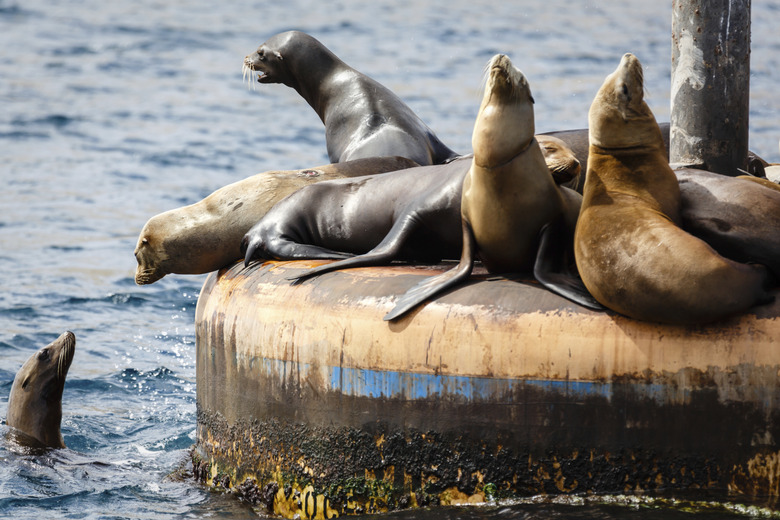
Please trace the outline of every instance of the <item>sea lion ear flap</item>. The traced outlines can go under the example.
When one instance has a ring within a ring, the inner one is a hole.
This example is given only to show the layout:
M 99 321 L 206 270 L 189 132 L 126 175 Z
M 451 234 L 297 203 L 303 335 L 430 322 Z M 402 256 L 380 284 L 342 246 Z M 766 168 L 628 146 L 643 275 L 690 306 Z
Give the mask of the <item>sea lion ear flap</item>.
M 282 54 L 278 51 L 274 51 L 274 56 L 280 61 L 284 60 L 283 59 Z

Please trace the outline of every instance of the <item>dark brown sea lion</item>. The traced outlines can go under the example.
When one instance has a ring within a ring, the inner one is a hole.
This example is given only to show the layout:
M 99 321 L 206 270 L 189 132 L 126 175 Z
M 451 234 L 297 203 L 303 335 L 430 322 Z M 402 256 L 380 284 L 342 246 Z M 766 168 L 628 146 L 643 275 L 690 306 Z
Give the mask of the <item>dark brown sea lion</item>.
M 635 319 L 676 324 L 695 324 L 717 320 L 768 300 L 768 272 L 763 266 L 742 264 L 724 258 L 704 242 L 680 228 L 680 191 L 677 178 L 668 163 L 661 131 L 645 101 L 642 67 L 635 55 L 626 54 L 615 71 L 607 77 L 595 98 L 589 112 L 589 154 L 582 206 L 575 234 L 575 253 L 578 270 L 587 288 L 600 303 L 615 311 Z
M 315 38 L 303 32 L 289 31 L 271 37 L 244 59 L 244 70 L 258 71 L 257 82 L 262 83 L 281 83 L 295 89 L 316 112 L 325 125 L 327 150 L 330 160 L 334 163 L 360 158 L 383 156 L 404 156 L 422 165 L 440 164 L 454 158 L 458 155 L 443 144 L 412 110 L 394 93 L 376 81 L 347 65 Z
M 65 444 L 60 430 L 62 411 L 61 401 L 66 377 L 74 356 L 76 339 L 72 332 L 65 332 L 57 339 L 31 356 L 16 374 L 8 400 L 7 424 L 23 434 L 14 436 L 17 441 L 36 447 L 64 448 Z
M 396 305 L 383 319 L 390 320 L 397 319 L 419 304 L 468 278 L 477 254 L 490 273 L 532 272 L 537 280 L 548 289 L 585 306 L 601 309 L 575 277 L 565 271 L 565 251 L 571 247 L 571 238 L 578 214 L 579 200 L 573 191 L 558 188 L 554 183 L 534 135 L 533 98 L 526 78 L 506 55 L 495 55 L 488 65 L 488 79 L 472 137 L 474 156 L 463 184 L 461 206 L 463 248 L 458 266 L 440 275 L 429 278 L 414 287 L 397 300 Z
M 780 187 L 768 188 L 756 177 L 734 177 L 693 169 L 677 169 L 675 173 L 679 183 L 681 195 L 680 215 L 683 229 L 708 243 L 720 254 L 732 260 L 745 263 L 759 263 L 768 267 L 776 279 L 780 281 Z M 771 182 L 763 178 L 764 183 Z
M 388 264 L 395 260 L 412 260 L 427 262 L 456 258 L 461 250 L 460 201 L 463 181 L 471 165 L 472 157 L 463 157 L 443 165 L 423 166 L 386 174 L 323 182 L 303 188 L 277 204 L 248 232 L 244 244 L 246 265 L 253 258 L 276 259 L 344 259 L 311 269 L 297 279 L 302 279 L 339 269 L 362 266 Z M 575 181 L 581 169 L 580 164 L 565 145 L 557 139 L 542 138 L 539 147 L 554 178 L 561 182 Z M 578 207 L 579 195 L 567 189 L 573 205 Z

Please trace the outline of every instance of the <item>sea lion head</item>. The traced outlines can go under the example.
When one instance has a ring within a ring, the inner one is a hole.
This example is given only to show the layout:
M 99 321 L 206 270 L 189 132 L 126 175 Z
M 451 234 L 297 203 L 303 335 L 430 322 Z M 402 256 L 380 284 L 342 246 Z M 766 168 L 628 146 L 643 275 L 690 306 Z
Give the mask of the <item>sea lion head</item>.
M 472 139 L 472 145 L 475 156 L 475 162 L 481 167 L 492 167 L 504 164 L 527 148 L 534 135 L 535 128 L 533 106 L 534 100 L 527 80 L 521 71 L 515 67 L 506 55 L 498 54 L 491 59 L 487 66 L 487 80 L 481 105 L 475 124 Z
M 260 45 L 255 52 L 245 57 L 243 64 L 244 78 L 250 71 L 257 72 L 257 83 L 279 83 L 291 85 L 291 78 L 285 62 L 285 54 L 288 58 L 293 56 L 292 52 L 285 52 L 294 41 L 304 38 L 312 38 L 304 33 L 297 31 L 287 31 L 273 36 Z
M 135 278 L 136 285 L 144 285 L 154 283 L 170 272 L 165 269 L 169 259 L 165 249 L 159 238 L 165 236 L 165 233 L 157 232 L 155 230 L 157 220 L 159 220 L 159 215 L 149 220 L 141 231 L 134 253 L 137 263 Z
M 545 159 L 545 161 L 551 173 L 556 184 L 572 188 L 577 186 L 581 172 L 581 164 L 574 153 L 565 142 L 558 138 L 550 135 L 537 135 L 536 137 Z
M 27 360 L 18 372 L 13 383 L 8 402 L 7 424 L 24 434 L 17 439 L 30 439 L 30 443 L 38 447 L 48 447 L 61 448 L 65 447 L 60 428 L 62 412 L 61 401 L 66 377 L 74 356 L 76 340 L 75 335 L 68 331 L 53 342 L 35 353 Z
M 644 99 L 643 69 L 639 60 L 632 53 L 626 53 L 615 71 L 606 77 L 589 110 L 589 139 L 591 144 L 610 149 L 630 148 L 651 143 L 657 143 L 657 139 L 661 137 L 660 130 L 650 109 Z

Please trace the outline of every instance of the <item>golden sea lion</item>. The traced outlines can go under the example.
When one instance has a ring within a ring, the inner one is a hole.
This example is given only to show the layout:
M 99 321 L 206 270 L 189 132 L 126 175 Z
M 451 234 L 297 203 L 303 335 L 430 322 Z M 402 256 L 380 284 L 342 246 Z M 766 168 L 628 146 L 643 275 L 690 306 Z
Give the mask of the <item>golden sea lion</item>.
M 635 319 L 676 324 L 693 324 L 713 321 L 770 300 L 766 289 L 768 274 L 763 266 L 737 263 L 720 256 L 708 244 L 680 229 L 680 190 L 677 178 L 668 163 L 660 128 L 645 101 L 642 66 L 635 56 L 626 53 L 615 71 L 607 77 L 595 98 L 589 112 L 589 152 L 581 212 L 576 228 L 574 248 L 578 270 L 587 288 L 596 299 L 610 309 Z
M 576 277 L 566 271 L 564 258 L 571 247 L 572 235 L 577 219 L 580 197 L 576 192 L 556 186 L 534 134 L 533 98 L 526 78 L 506 55 L 495 55 L 488 64 L 488 79 L 472 136 L 474 156 L 462 187 L 461 214 L 463 248 L 458 266 L 437 276 L 429 278 L 412 288 L 396 301 L 396 305 L 383 319 L 396 320 L 417 305 L 437 294 L 464 281 L 470 274 L 477 254 L 490 273 L 529 272 L 545 287 L 584 306 L 601 309 Z

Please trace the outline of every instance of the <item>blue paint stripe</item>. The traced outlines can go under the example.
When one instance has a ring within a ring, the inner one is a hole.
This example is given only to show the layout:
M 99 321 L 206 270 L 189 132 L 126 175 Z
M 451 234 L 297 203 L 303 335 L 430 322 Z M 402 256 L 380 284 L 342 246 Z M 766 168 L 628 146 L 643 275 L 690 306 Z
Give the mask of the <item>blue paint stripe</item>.
M 633 398 L 646 398 L 659 402 L 685 402 L 690 396 L 690 391 L 658 384 L 641 382 L 613 384 L 609 382 L 604 382 L 458 376 L 323 366 L 317 366 L 281 360 L 262 359 L 258 367 L 263 377 L 278 378 L 280 384 L 289 384 L 299 380 L 303 381 L 317 370 L 321 375 L 313 380 L 322 380 L 330 391 L 339 392 L 347 396 L 415 400 L 438 399 L 445 397 L 453 397 L 470 402 L 503 402 L 510 403 L 522 394 L 521 390 L 533 388 L 563 396 L 578 398 L 596 397 L 612 400 L 614 392 L 630 392 Z

